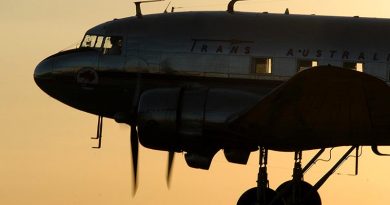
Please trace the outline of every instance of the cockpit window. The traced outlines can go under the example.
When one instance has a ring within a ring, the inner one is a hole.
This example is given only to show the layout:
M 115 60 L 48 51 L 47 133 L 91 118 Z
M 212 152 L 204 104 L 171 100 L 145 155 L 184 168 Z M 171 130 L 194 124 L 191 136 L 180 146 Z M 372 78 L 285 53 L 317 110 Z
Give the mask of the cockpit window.
M 104 47 L 103 53 L 106 55 L 120 55 L 122 50 L 122 37 L 113 36 L 111 37 L 107 37 L 105 38 Z
M 97 48 L 101 48 L 103 44 L 104 37 L 102 36 L 98 36 L 94 47 Z
M 94 47 L 96 42 L 97 36 L 91 35 L 86 35 L 83 40 L 81 46 L 81 47 L 92 48 Z
M 122 48 L 123 38 L 119 36 L 105 36 L 89 35 L 85 35 L 80 47 L 83 48 L 95 48 L 103 52 L 104 55 L 120 55 L 122 52 Z

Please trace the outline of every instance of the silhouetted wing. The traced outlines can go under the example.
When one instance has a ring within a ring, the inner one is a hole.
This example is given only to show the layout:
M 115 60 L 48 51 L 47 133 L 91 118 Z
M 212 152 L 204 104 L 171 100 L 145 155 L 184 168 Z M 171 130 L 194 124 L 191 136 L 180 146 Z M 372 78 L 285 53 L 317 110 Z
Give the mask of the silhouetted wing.
M 277 140 L 284 140 L 285 147 L 296 139 L 306 139 L 308 144 L 318 139 L 328 138 L 325 146 L 338 145 L 342 145 L 367 143 L 367 139 L 372 139 L 370 143 L 379 143 L 390 142 L 390 89 L 385 82 L 362 72 L 327 66 L 308 69 L 297 74 L 262 99 L 258 104 L 229 123 L 230 128 L 243 137 L 260 138 L 267 140 L 272 139 L 271 144 Z

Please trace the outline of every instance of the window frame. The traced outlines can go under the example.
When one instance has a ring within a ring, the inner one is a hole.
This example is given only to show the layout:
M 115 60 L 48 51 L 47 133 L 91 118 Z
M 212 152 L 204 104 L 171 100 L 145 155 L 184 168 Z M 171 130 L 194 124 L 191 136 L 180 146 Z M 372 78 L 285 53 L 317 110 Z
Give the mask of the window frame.
M 80 44 L 79 48 L 86 48 L 95 49 L 97 50 L 104 55 L 122 55 L 123 51 L 123 47 L 124 37 L 119 35 L 109 35 L 111 36 L 96 34 L 85 34 Z M 113 46 L 110 41 L 110 47 L 106 47 L 106 43 L 108 40 L 109 42 L 111 38 L 115 38 L 119 39 L 119 45 L 120 51 L 115 54 L 109 54 L 109 51 Z M 93 39 L 90 44 L 92 45 L 88 46 L 86 44 L 88 38 L 89 38 Z M 102 40 L 98 40 L 101 39 L 102 37 Z M 96 46 L 99 45 L 98 47 Z
M 296 71 L 299 72 L 300 72 L 304 70 L 318 66 L 318 60 L 312 59 L 297 59 L 296 64 Z M 306 67 L 300 65 L 303 65 L 299 63 L 304 62 L 311 63 L 310 67 Z
M 261 56 L 257 56 L 259 57 L 252 57 L 251 72 L 251 74 L 260 75 L 270 75 L 272 74 L 273 64 L 273 58 L 271 57 Z M 257 65 L 261 65 L 258 63 L 260 60 L 264 60 L 265 62 L 265 72 L 258 72 L 258 70 Z

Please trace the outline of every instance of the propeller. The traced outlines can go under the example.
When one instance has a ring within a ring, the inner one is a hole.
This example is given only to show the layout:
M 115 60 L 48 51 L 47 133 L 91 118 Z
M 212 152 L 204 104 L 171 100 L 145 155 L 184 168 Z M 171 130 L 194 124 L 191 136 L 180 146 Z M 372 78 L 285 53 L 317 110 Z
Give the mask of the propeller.
M 130 121 L 131 132 L 130 135 L 131 153 L 132 157 L 133 175 L 133 196 L 135 196 L 137 189 L 138 184 L 137 183 L 138 161 L 139 139 L 137 127 L 136 115 L 134 115 Z M 138 102 L 141 92 L 141 75 L 138 73 L 137 75 L 135 91 L 132 104 L 132 114 L 137 113 Z
M 136 126 L 137 125 L 131 125 L 131 137 L 130 135 L 131 147 L 132 162 L 133 172 L 133 197 L 136 194 L 138 186 L 138 179 L 137 175 L 138 171 L 138 155 L 139 145 L 138 132 Z M 171 176 L 174 159 L 175 152 L 173 151 L 169 151 L 168 154 L 168 163 L 166 179 L 168 188 L 170 187 Z
M 168 156 L 168 161 L 167 174 L 166 178 L 168 189 L 170 186 L 170 182 L 172 169 L 173 165 L 174 157 L 175 152 L 173 151 L 169 151 Z
M 139 141 L 139 137 L 138 133 L 137 126 L 136 116 L 133 116 L 133 118 L 130 122 L 131 131 L 130 135 L 131 151 L 132 158 L 133 176 L 133 197 L 136 194 L 138 185 L 138 180 L 137 176 L 138 170 L 138 163 Z M 133 99 L 132 108 L 133 113 L 136 113 L 138 102 L 141 92 L 141 75 L 139 74 L 138 73 L 134 97 Z M 173 165 L 175 151 L 169 151 L 168 158 L 168 164 L 166 180 L 167 180 L 167 185 L 169 189 L 172 169 Z
M 138 142 L 138 134 L 137 129 L 135 124 L 131 125 L 131 133 L 130 137 L 131 147 L 132 160 L 133 172 L 133 197 L 136 193 L 137 189 L 137 180 L 138 162 L 138 151 L 139 147 Z

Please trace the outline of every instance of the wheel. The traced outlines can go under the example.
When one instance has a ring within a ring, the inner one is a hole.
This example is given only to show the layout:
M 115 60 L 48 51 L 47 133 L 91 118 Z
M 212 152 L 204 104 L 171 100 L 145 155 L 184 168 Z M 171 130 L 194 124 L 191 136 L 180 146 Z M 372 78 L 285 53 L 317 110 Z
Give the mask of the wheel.
M 276 195 L 276 193 L 274 190 L 267 188 L 265 191 L 265 195 L 262 201 L 262 203 L 259 203 L 257 200 L 257 187 L 255 187 L 248 190 L 244 193 L 242 194 L 237 203 L 237 205 L 267 205 L 273 200 Z M 280 200 L 274 202 L 273 205 L 283 205 Z
M 284 205 L 321 205 L 321 199 L 319 193 L 315 190 L 313 186 L 306 182 L 302 181 L 287 181 L 281 185 L 276 189 L 276 193 L 280 196 L 282 201 Z

